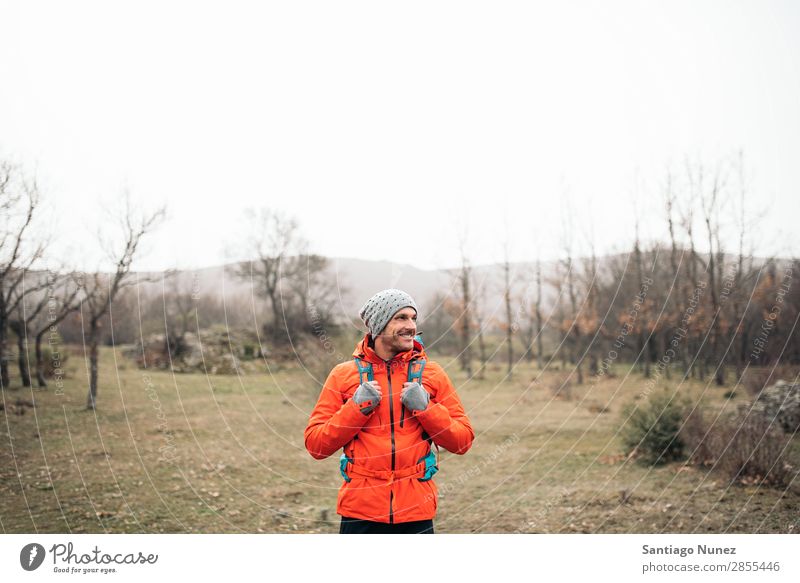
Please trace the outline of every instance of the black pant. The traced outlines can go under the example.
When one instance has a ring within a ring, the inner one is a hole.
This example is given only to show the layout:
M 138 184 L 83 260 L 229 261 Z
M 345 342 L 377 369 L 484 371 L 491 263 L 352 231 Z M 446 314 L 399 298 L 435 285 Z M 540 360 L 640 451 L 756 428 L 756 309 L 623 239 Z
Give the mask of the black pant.
M 346 517 L 342 517 L 339 534 L 434 534 L 433 519 L 390 524 Z

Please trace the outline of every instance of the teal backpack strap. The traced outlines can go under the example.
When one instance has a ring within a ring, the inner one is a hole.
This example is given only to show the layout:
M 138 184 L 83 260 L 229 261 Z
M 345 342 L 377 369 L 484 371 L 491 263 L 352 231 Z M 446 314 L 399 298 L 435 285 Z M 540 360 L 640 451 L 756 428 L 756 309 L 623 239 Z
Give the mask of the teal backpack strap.
M 422 374 L 426 363 L 426 359 L 419 359 L 417 360 L 412 360 L 409 362 L 408 369 L 407 382 L 416 382 L 422 385 Z
M 346 471 L 346 467 L 348 462 L 352 462 L 352 460 L 345 455 L 347 454 L 341 454 L 339 468 L 340 468 L 340 472 L 345 482 L 350 482 L 351 478 L 347 475 Z
M 407 380 L 409 382 L 416 382 L 422 385 L 422 374 L 426 363 L 425 359 L 410 360 L 408 365 Z M 404 427 L 405 411 L 405 407 L 402 406 L 400 423 L 400 427 Z
M 417 463 L 425 462 L 425 474 L 417 480 L 421 481 L 428 481 L 439 471 L 438 454 L 438 446 L 435 445 L 427 432 L 423 432 L 423 438 L 429 442 L 429 453 L 419 459 Z M 407 382 L 416 382 L 422 385 L 422 377 L 426 362 L 425 358 L 409 361 L 407 377 Z M 404 414 L 401 418 L 400 424 L 402 428 L 404 421 Z M 405 408 L 403 408 L 403 415 L 405 411 Z M 436 452 L 433 451 L 436 446 Z
M 439 449 L 438 445 L 435 445 L 432 439 L 427 432 L 423 431 L 422 436 L 423 439 L 429 442 L 429 446 L 430 448 L 428 454 L 420 458 L 417 463 L 425 461 L 425 473 L 422 478 L 418 478 L 419 481 L 428 481 L 439 471 Z M 436 449 L 436 453 L 434 453 L 434 446 Z
M 366 375 L 368 381 L 373 381 L 374 377 L 372 364 L 368 362 L 364 363 L 357 357 L 353 357 L 358 370 L 359 376 L 359 383 L 362 384 L 364 383 L 364 375 Z
M 425 462 L 425 472 L 423 476 L 417 479 L 419 481 L 428 481 L 438 472 L 438 468 L 437 457 L 432 448 L 427 455 L 422 457 L 418 462 Z
M 367 381 L 374 381 L 374 376 L 372 364 L 368 362 L 364 362 L 357 357 L 354 357 L 354 361 L 357 367 L 359 378 L 359 383 L 364 384 L 364 376 L 366 376 Z M 347 463 L 353 463 L 353 459 L 348 457 L 343 453 L 340 457 L 339 470 L 345 482 L 350 482 L 351 480 L 347 473 Z

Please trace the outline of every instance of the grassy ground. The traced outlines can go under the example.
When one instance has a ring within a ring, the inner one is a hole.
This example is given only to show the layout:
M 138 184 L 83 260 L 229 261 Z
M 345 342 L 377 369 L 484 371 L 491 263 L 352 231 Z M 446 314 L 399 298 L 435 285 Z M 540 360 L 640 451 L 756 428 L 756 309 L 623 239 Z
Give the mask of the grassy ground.
M 240 377 L 185 375 L 140 370 L 111 349 L 103 349 L 97 412 L 85 411 L 85 364 L 76 354 L 70 361 L 63 391 L 54 386 L 45 391 L 9 387 L 2 396 L 6 407 L 0 414 L 0 525 L 4 532 L 333 532 L 339 528 L 334 506 L 340 481 L 336 456 L 316 462 L 304 450 L 302 433 L 319 386 L 303 369 L 284 369 Z M 787 488 L 729 486 L 721 476 L 678 463 L 653 469 L 625 460 L 618 434 L 621 410 L 643 387 L 642 377 L 619 368 L 615 377 L 573 388 L 571 400 L 553 399 L 551 388 L 563 374 L 556 371 L 539 372 L 529 364 L 519 365 L 512 380 L 505 380 L 499 365 L 487 372 L 485 380 L 469 382 L 448 359 L 442 359 L 455 383 L 476 430 L 476 441 L 466 457 L 443 454 L 437 481 L 441 495 L 436 525 L 439 532 L 688 532 L 785 533 L 800 530 L 800 479 Z M 693 382 L 680 390 L 714 410 L 726 407 L 722 389 Z M 800 438 L 795 438 L 790 458 L 795 469 L 800 465 Z M 17 400 L 35 400 L 36 407 L 14 406 Z M 659 386 L 674 387 L 678 381 L 661 379 Z

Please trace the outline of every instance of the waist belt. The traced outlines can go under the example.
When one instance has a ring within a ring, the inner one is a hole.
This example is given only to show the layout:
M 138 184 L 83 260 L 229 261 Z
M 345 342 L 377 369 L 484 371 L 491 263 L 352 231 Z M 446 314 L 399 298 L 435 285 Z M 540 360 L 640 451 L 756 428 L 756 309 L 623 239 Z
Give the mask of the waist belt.
M 363 466 L 354 464 L 352 459 L 343 454 L 340 456 L 340 471 L 345 481 L 350 483 L 351 479 L 350 474 L 388 481 L 390 484 L 396 480 L 415 477 L 420 481 L 426 481 L 431 479 L 438 469 L 434 452 L 431 450 L 427 455 L 422 457 L 416 465 L 394 470 L 371 470 Z

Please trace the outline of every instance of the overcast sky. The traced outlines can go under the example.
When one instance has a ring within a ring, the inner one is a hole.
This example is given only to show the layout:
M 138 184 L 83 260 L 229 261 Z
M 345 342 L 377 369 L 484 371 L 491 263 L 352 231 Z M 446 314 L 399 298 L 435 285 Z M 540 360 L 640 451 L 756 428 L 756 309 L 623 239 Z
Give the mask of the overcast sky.
M 767 213 L 756 235 L 759 254 L 800 252 L 800 11 L 796 2 L 375 2 L 284 2 L 280 3 L 196 2 L 0 2 L 0 154 L 36 173 L 55 225 L 58 252 L 90 269 L 100 253 L 93 234 L 103 219 L 97 204 L 112 206 L 126 187 L 147 208 L 166 202 L 170 215 L 135 266 L 141 269 L 208 266 L 230 260 L 248 207 L 270 206 L 297 216 L 313 250 L 327 255 L 391 260 L 428 269 L 458 263 L 458 224 L 469 233 L 468 249 L 476 263 L 499 260 L 506 237 L 515 261 L 557 256 L 564 196 L 570 197 L 578 234 L 593 233 L 599 252 L 619 250 L 631 244 L 634 207 L 647 218 L 657 212 L 660 183 L 669 162 L 680 168 L 686 155 L 711 165 L 743 148 L 750 191 Z M 661 237 L 661 224 L 646 224 L 645 236 Z

